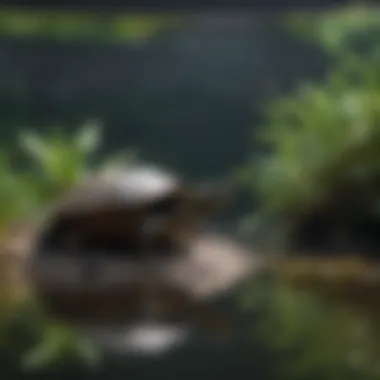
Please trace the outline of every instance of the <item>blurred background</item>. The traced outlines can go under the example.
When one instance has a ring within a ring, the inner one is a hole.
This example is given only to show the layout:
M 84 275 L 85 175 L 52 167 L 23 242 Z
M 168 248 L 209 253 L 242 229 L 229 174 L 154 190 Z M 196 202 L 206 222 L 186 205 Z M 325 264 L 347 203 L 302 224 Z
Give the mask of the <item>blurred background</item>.
M 0 224 L 3 252 L 8 248 L 13 223 L 30 218 L 76 183 L 90 167 L 140 161 L 156 162 L 195 180 L 229 175 L 241 190 L 236 204 L 218 222 L 221 229 L 245 242 L 268 266 L 264 274 L 254 277 L 225 303 L 241 327 L 230 343 L 220 347 L 205 343 L 201 335 L 161 360 L 109 356 L 101 370 L 93 371 L 94 349 L 74 337 L 72 331 L 49 323 L 32 302 L 18 302 L 20 284 L 5 273 L 10 264 L 2 258 L 1 292 L 0 371 L 10 378 L 42 371 L 61 378 L 135 378 L 214 377 L 228 378 L 232 375 L 260 379 L 380 379 L 379 300 L 380 279 L 377 264 L 380 241 L 380 11 L 374 7 L 355 5 L 317 11 L 270 13 L 240 12 L 156 13 L 21 10 L 0 7 L 0 169 L 2 180 L 0 195 Z

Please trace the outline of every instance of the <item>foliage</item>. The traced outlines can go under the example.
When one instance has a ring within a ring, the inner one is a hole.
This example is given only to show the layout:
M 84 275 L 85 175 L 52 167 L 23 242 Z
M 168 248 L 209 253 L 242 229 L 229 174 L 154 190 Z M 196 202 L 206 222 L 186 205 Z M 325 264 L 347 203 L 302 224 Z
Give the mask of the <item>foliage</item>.
M 261 343 L 272 348 L 278 355 L 280 362 L 277 369 L 279 376 L 293 379 L 314 376 L 325 379 L 378 379 L 380 369 L 378 365 L 380 352 L 378 329 L 369 323 L 366 315 L 358 309 L 353 309 L 336 302 L 329 302 L 317 293 L 294 288 L 288 282 L 278 281 L 271 281 L 264 284 L 254 281 L 244 294 L 244 301 L 246 310 L 256 310 L 259 314 L 258 322 L 255 324 L 254 335 Z M 253 297 L 253 294 L 260 294 L 260 297 Z
M 261 204 L 259 216 L 264 221 L 284 226 L 285 232 L 298 222 L 300 226 L 307 216 L 320 209 L 326 223 L 331 216 L 340 215 L 339 222 L 349 223 L 360 217 L 375 216 L 379 221 L 380 171 L 380 102 L 379 37 L 378 10 L 359 7 L 342 9 L 325 13 L 291 16 L 292 25 L 317 44 L 333 58 L 333 65 L 321 83 L 300 84 L 292 94 L 273 103 L 267 108 L 267 122 L 254 137 L 259 143 L 260 156 L 255 155 L 241 172 L 241 180 L 248 185 Z M 318 258 L 318 265 L 306 261 L 306 267 L 297 267 L 294 261 L 288 261 L 290 272 L 264 284 L 256 281 L 246 294 L 245 305 L 261 314 L 255 329 L 263 341 L 278 352 L 284 366 L 279 368 L 280 375 L 289 374 L 290 378 L 310 376 L 329 379 L 379 379 L 379 367 L 378 282 L 368 275 L 372 273 L 355 261 L 346 267 L 340 263 L 328 282 L 325 273 L 317 273 L 316 267 L 330 262 L 324 258 Z M 285 269 L 277 264 L 277 274 Z M 311 289 L 305 285 L 314 283 Z
M 101 142 L 100 128 L 95 123 L 87 123 L 71 136 L 54 129 L 46 136 L 41 136 L 31 132 L 26 132 L 20 135 L 18 158 L 4 150 L 1 151 L 0 172 L 2 183 L 0 201 L 0 226 L 2 254 L 1 295 L 7 288 L 17 285 L 8 281 L 6 271 L 12 271 L 16 261 L 11 257 L 9 261 L 4 250 L 7 246 L 8 228 L 12 224 L 29 218 L 33 219 L 44 206 L 53 201 L 90 173 L 131 164 L 135 157 L 128 152 L 106 158 L 101 162 L 95 162 L 93 157 Z M 41 366 L 58 365 L 65 359 L 70 360 L 80 357 L 90 363 L 96 363 L 97 356 L 94 348 L 68 329 L 60 325 L 54 324 L 35 310 L 34 302 L 30 298 L 20 301 L 1 297 L 0 350 L 12 356 L 9 363 L 21 363 L 24 369 L 40 369 Z M 27 316 L 22 321 L 22 329 L 18 323 L 20 314 Z M 30 311 L 20 313 L 19 307 L 26 308 Z M 32 343 L 28 340 L 32 331 Z M 28 345 L 33 345 L 25 352 Z
M 329 188 L 336 186 L 341 182 L 350 180 L 365 184 L 375 176 L 380 165 L 379 146 L 380 141 L 379 114 L 380 96 L 378 91 L 365 87 L 348 90 L 330 85 L 321 86 L 311 85 L 301 87 L 295 96 L 278 102 L 272 109 L 268 124 L 262 131 L 260 141 L 269 144 L 274 153 L 255 161 L 253 168 L 255 176 L 249 175 L 257 180 L 258 189 L 265 204 L 277 211 L 289 212 L 314 202 L 324 196 L 328 195 Z
M 0 343 L 0 352 L 2 359 L 2 371 L 8 368 L 12 373 L 19 372 L 27 372 L 61 368 L 61 366 L 74 363 L 83 364 L 89 366 L 93 366 L 99 364 L 100 353 L 95 346 L 92 345 L 85 339 L 76 335 L 72 330 L 64 326 L 48 320 L 34 303 L 24 303 L 10 309 L 5 313 L 3 309 L 1 314 Z
M 267 122 L 254 137 L 260 144 L 259 150 L 265 152 L 258 158 L 256 154 L 242 171 L 242 178 L 251 188 L 261 203 L 262 218 L 276 219 L 286 223 L 300 221 L 302 217 L 317 209 L 338 214 L 344 212 L 347 222 L 357 211 L 363 215 L 370 215 L 379 208 L 380 128 L 380 73 L 378 69 L 379 57 L 378 49 L 374 47 L 370 49 L 371 55 L 360 55 L 346 45 L 346 41 L 359 35 L 365 35 L 378 25 L 373 23 L 372 11 L 364 10 L 357 16 L 354 10 L 350 9 L 308 17 L 314 20 L 309 25 L 313 37 L 324 47 L 329 46 L 336 52 L 344 50 L 321 83 L 300 84 L 294 93 L 271 104 L 267 109 Z M 370 15 L 368 22 L 363 21 Z M 368 38 L 375 38 L 372 33 Z
M 44 188 L 42 188 L 41 201 L 50 201 L 50 196 L 54 199 L 69 188 L 85 175 L 88 168 L 89 160 L 100 144 L 100 133 L 96 125 L 87 124 L 73 137 L 66 136 L 59 130 L 54 131 L 51 135 L 44 138 L 35 134 L 28 132 L 21 134 L 20 139 L 20 143 L 21 147 L 31 161 L 34 167 L 28 168 L 28 173 L 34 177 L 39 184 L 44 184 Z
M 178 27 L 184 20 L 180 16 L 166 15 L 131 14 L 88 12 L 75 11 L 33 10 L 23 11 L 19 9 L 5 8 L 0 10 L 0 36 L 23 37 L 41 37 L 56 40 L 76 41 L 81 40 L 103 42 L 121 42 L 125 41 L 130 42 L 143 40 L 152 36 L 162 31 Z
M 296 33 L 300 36 L 308 38 L 322 46 L 327 53 L 334 57 L 354 54 L 367 54 L 370 56 L 379 52 L 379 48 L 377 42 L 380 36 L 380 29 L 378 21 L 380 16 L 380 9 L 374 6 L 370 7 L 362 3 L 357 3 L 349 6 L 341 7 L 325 12 L 318 13 L 314 12 L 298 12 L 295 14 L 290 14 L 287 19 L 287 25 Z
M 95 154 L 100 145 L 102 137 L 100 127 L 95 123 L 89 122 L 71 136 L 64 133 L 59 128 L 53 129 L 45 137 L 29 131 L 22 132 L 19 137 L 19 148 L 17 157 L 5 151 L 0 151 L 0 173 L 3 183 L 1 190 L 3 192 L 0 205 L 1 213 L 0 231 L 10 224 L 28 216 L 59 197 L 81 179 L 85 178 L 89 174 L 94 171 L 105 170 L 111 167 L 128 165 L 137 160 L 133 152 L 122 152 L 106 158 L 101 162 L 96 161 Z

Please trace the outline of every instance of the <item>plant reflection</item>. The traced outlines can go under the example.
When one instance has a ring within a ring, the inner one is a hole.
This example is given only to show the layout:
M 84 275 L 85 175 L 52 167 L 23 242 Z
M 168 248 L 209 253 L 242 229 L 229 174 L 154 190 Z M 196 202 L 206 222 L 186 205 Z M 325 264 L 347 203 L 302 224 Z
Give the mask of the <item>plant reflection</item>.
M 380 343 L 379 302 L 377 295 L 380 284 L 379 279 L 374 278 L 375 266 L 360 260 L 348 259 L 321 261 L 306 259 L 293 259 L 277 264 L 267 280 L 255 280 L 244 292 L 244 305 L 247 309 L 256 310 L 258 314 L 258 322 L 254 330 L 255 337 L 279 354 L 281 358 L 277 371 L 280 378 L 305 378 L 314 377 L 326 379 L 377 379 L 380 375 Z M 276 274 L 276 280 L 272 277 Z

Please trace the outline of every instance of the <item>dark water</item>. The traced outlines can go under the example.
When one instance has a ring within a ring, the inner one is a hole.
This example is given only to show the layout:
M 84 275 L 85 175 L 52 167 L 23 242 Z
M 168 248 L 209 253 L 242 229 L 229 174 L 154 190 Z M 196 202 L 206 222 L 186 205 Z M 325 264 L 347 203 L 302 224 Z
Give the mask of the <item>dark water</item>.
M 231 376 L 246 376 L 250 373 L 259 379 L 264 379 L 268 378 L 269 367 L 268 358 L 264 351 L 252 344 L 252 336 L 250 336 L 248 327 L 240 324 L 235 325 L 236 330 L 233 335 L 224 341 L 216 341 L 207 337 L 201 332 L 195 333 L 183 346 L 164 357 L 160 359 L 131 359 L 127 361 L 123 360 L 122 365 L 117 360 L 111 360 L 109 370 L 113 372 L 117 367 L 120 372 L 120 379 L 123 375 L 128 376 L 137 376 L 142 379 L 164 378 L 170 380 L 180 378 L 187 380 L 196 377 L 202 379 L 218 377 L 224 379 L 231 378 Z
M 254 317 L 238 312 L 236 306 L 236 293 L 211 306 L 229 318 L 231 330 L 228 335 L 216 337 L 209 336 L 205 331 L 199 328 L 194 330 L 183 344 L 162 355 L 145 356 L 116 354 L 106 354 L 102 364 L 92 370 L 67 367 L 63 370 L 54 373 L 54 378 L 65 379 L 69 376 L 75 379 L 101 379 L 110 378 L 115 380 L 128 378 L 145 380 L 152 379 L 161 379 L 174 380 L 179 378 L 185 380 L 218 378 L 229 379 L 234 376 L 242 377 L 253 376 L 257 379 L 272 379 L 273 355 L 265 348 L 254 342 L 253 335 Z

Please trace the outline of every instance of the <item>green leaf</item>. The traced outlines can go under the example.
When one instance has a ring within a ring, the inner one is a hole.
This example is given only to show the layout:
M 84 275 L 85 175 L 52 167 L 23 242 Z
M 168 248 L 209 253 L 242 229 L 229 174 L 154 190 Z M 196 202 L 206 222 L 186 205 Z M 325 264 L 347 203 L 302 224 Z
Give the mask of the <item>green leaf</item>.
M 53 365 L 57 363 L 61 357 L 64 346 L 64 340 L 61 331 L 55 329 L 49 328 L 45 333 L 43 341 L 36 347 L 31 350 L 26 352 L 23 356 L 21 360 L 21 364 L 23 369 L 28 371 L 32 370 L 36 370 L 48 367 Z
M 79 151 L 85 154 L 93 153 L 99 146 L 102 138 L 100 129 L 99 124 L 92 121 L 88 121 L 79 131 L 75 139 L 77 148 L 79 149 Z
M 39 161 L 39 163 L 44 164 L 52 158 L 52 154 L 51 147 L 49 147 L 43 139 L 34 133 L 26 131 L 20 134 L 19 142 L 22 149 L 35 160 Z
M 95 367 L 99 365 L 101 361 L 102 358 L 100 349 L 92 342 L 89 340 L 81 337 L 77 339 L 76 346 L 76 350 L 80 360 L 86 365 L 90 367 Z

